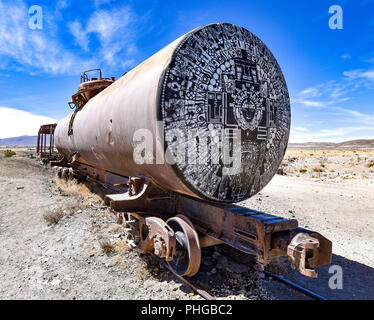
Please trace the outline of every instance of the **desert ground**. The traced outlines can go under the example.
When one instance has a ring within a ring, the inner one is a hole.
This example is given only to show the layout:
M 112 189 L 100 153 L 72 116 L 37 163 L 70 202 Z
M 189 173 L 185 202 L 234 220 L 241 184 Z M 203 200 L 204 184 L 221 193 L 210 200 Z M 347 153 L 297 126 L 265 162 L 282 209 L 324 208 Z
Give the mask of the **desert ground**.
M 56 170 L 42 164 L 35 156 L 33 148 L 14 148 L 15 156 L 5 158 L 1 149 L 0 156 L 0 299 L 201 299 L 150 256 L 141 256 L 127 248 L 122 239 L 121 232 L 113 216 L 103 203 L 95 186 L 60 180 L 56 176 Z M 330 289 L 328 283 L 331 276 L 328 265 L 318 269 L 319 277 L 315 279 L 307 278 L 290 269 L 284 259 L 274 262 L 269 269 L 329 299 L 374 299 L 374 150 L 319 150 L 309 149 L 295 150 L 289 149 L 277 174 L 260 193 L 239 204 L 261 211 L 298 220 L 300 226 L 320 232 L 333 242 L 333 264 L 343 268 L 343 289 Z M 239 264 L 233 261 L 218 247 L 203 250 L 204 262 L 198 275 L 192 278 L 192 282 L 219 299 L 311 299 L 303 294 L 255 270 L 249 265 Z

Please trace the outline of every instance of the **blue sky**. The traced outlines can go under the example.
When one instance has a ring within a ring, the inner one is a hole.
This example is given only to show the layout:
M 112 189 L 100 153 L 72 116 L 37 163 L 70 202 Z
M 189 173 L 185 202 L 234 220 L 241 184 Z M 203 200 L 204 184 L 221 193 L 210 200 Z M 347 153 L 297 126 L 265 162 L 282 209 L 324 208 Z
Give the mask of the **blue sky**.
M 196 27 L 214 22 L 231 22 L 246 28 L 261 38 L 274 54 L 284 72 L 291 98 L 292 118 L 291 142 L 322 141 L 341 141 L 360 138 L 374 138 L 374 1 L 351 1 L 335 0 L 307 1 L 297 0 L 273 1 L 269 0 L 235 1 L 122 1 L 106 0 L 86 1 L 40 0 L 26 1 L 16 0 L 6 1 L 0 0 L 0 138 L 29 134 L 35 134 L 39 125 L 60 119 L 70 113 L 67 103 L 78 86 L 81 72 L 87 69 L 101 67 L 105 76 L 113 76 L 117 78 L 183 34 Z M 39 5 L 43 10 L 43 30 L 32 30 L 28 27 L 29 15 L 28 10 L 31 5 Z M 330 5 L 339 4 L 343 10 L 343 30 L 330 30 L 328 23 L 331 16 L 328 12 Z

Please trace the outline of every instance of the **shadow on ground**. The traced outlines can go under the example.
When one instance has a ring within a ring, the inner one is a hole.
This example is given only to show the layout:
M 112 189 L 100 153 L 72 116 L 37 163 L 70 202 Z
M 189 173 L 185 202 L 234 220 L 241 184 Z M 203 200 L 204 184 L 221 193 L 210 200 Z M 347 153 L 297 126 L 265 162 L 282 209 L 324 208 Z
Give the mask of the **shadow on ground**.
M 358 262 L 350 260 L 339 255 L 333 255 L 333 257 L 331 265 L 318 268 L 318 278 L 308 278 L 303 276 L 296 271 L 287 266 L 287 273 L 282 276 L 287 279 L 292 281 L 324 297 L 329 300 L 352 300 L 356 299 L 369 300 L 374 300 L 374 269 Z M 308 297 L 286 287 L 285 285 L 275 281 L 271 281 L 266 284 L 267 290 L 277 299 L 307 299 Z M 336 271 L 329 273 L 329 268 L 334 265 L 341 266 L 343 273 L 343 289 L 330 289 L 329 284 L 330 278 L 336 274 Z

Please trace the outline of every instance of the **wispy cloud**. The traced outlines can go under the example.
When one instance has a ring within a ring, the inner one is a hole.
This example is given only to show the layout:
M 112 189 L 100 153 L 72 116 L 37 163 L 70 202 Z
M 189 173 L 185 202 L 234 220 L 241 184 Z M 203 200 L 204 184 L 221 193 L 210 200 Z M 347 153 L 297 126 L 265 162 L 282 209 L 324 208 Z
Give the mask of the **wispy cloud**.
M 137 17 L 128 5 L 110 10 L 100 10 L 94 11 L 85 24 L 85 25 L 79 21 L 75 21 L 68 24 L 70 32 L 75 38 L 75 42 L 86 51 L 90 50 L 90 45 L 93 40 L 97 39 L 99 43 L 99 47 L 96 50 L 96 54 L 103 58 L 105 63 L 112 66 L 117 65 L 128 66 L 129 62 L 125 60 L 130 56 L 136 54 L 137 50 L 136 46 L 134 42 L 135 35 L 131 27 L 133 23 L 136 23 Z M 120 52 L 125 59 L 119 59 L 118 55 Z
M 318 87 L 314 87 L 312 88 L 308 88 L 301 91 L 298 95 L 298 96 L 315 97 L 320 95 L 319 89 Z
M 68 27 L 70 32 L 73 36 L 75 40 L 75 44 L 79 46 L 85 50 L 83 51 L 88 51 L 89 47 L 89 39 L 86 30 L 84 30 L 80 22 L 76 21 L 68 23 Z
M 344 108 L 338 107 L 334 107 L 335 110 L 342 112 L 342 113 L 350 116 L 347 120 L 346 118 L 347 121 L 352 122 L 359 123 L 367 125 L 371 125 L 374 124 L 374 114 L 370 114 L 359 112 L 360 111 Z
M 345 71 L 343 74 L 348 78 L 351 80 L 361 79 L 365 79 L 369 80 L 374 81 L 374 68 L 368 70 L 356 69 L 358 70 Z
M 6 4 L 0 0 L 0 68 L 7 69 L 12 68 L 18 70 L 27 70 L 34 71 L 38 69 L 51 74 L 64 73 L 68 73 L 75 69 L 76 65 L 84 66 L 90 63 L 82 59 L 65 49 L 62 45 L 48 30 L 54 30 L 54 28 L 49 28 L 50 19 L 45 19 L 44 23 L 43 30 L 32 30 L 28 28 L 28 8 L 23 1 L 16 0 Z
M 298 132 L 308 132 L 311 130 L 305 127 L 292 127 L 291 130 L 291 132 L 297 133 Z
M 43 30 L 32 30 L 28 28 L 28 6 L 21 0 L 7 2 L 0 0 L 0 69 L 22 70 L 31 73 L 42 72 L 52 74 L 76 74 L 85 69 L 97 66 L 108 67 L 106 71 L 111 72 L 113 67 L 128 67 L 133 65 L 135 56 L 137 52 L 136 43 L 136 35 L 134 25 L 137 21 L 137 17 L 128 5 L 107 10 L 99 9 L 95 10 L 87 18 L 85 22 L 82 18 L 78 21 L 64 21 L 64 29 L 67 25 L 67 31 L 60 29 L 60 22 L 64 20 L 63 10 L 70 5 L 65 1 L 57 1 L 53 10 L 47 8 L 43 13 Z M 97 1 L 97 7 L 110 1 Z M 66 37 L 71 37 L 70 41 L 66 41 Z M 75 41 L 76 47 L 72 46 Z
M 358 139 L 373 139 L 374 131 L 374 126 L 350 126 L 348 127 L 344 127 L 330 128 L 318 130 L 305 132 L 291 131 L 290 140 L 291 143 L 318 142 L 341 142 L 349 140 Z
M 324 101 L 318 101 L 307 99 L 303 99 L 295 98 L 297 99 L 292 99 L 291 102 L 294 103 L 300 104 L 306 107 L 315 108 L 325 108 L 333 103 L 332 101 L 328 101 L 322 102 Z
M 97 8 L 105 4 L 107 4 L 111 2 L 111 0 L 94 0 L 94 4 L 96 8 Z
M 302 122 L 291 129 L 290 141 L 296 142 L 319 141 L 331 141 L 335 142 L 340 141 L 361 138 L 374 138 L 374 113 L 362 112 L 362 108 L 355 108 L 358 103 L 356 99 L 362 94 L 366 95 L 371 92 L 374 85 L 374 70 L 371 66 L 366 69 L 359 69 L 344 71 L 341 78 L 337 80 L 333 80 L 318 84 L 300 91 L 290 100 L 300 110 L 304 110 L 304 116 L 306 111 L 311 118 L 318 118 L 327 120 L 323 125 L 313 126 L 312 123 Z M 346 127 L 342 127 L 343 122 L 350 125 Z M 306 130 L 303 127 L 311 129 Z
M 40 126 L 44 124 L 58 122 L 55 119 L 48 117 L 37 115 L 27 112 L 20 110 L 9 108 L 0 107 L 0 138 L 15 137 L 23 135 L 35 135 L 38 131 Z

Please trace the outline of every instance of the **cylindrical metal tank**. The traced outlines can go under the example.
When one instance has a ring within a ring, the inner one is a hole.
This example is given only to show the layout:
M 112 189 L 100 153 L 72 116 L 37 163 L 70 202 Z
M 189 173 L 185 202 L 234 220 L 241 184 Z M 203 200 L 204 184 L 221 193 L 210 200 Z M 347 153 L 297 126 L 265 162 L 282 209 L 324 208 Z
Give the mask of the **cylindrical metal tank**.
M 261 40 L 244 28 L 226 23 L 217 23 L 195 29 L 176 40 L 129 72 L 93 98 L 76 114 L 73 125 L 73 135 L 68 135 L 70 116 L 59 122 L 55 132 L 56 148 L 68 158 L 76 151 L 87 164 L 126 176 L 146 176 L 170 190 L 207 200 L 232 203 L 243 200 L 253 195 L 265 186 L 275 174 L 285 153 L 290 129 L 290 103 L 286 83 L 277 61 Z M 152 153 L 154 157 L 153 163 L 141 164 L 134 160 L 134 148 L 139 145 L 139 129 L 152 134 L 154 140 Z M 156 162 L 156 154 L 164 154 L 168 148 L 168 160 L 161 164 Z

